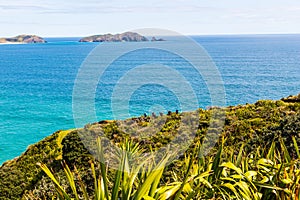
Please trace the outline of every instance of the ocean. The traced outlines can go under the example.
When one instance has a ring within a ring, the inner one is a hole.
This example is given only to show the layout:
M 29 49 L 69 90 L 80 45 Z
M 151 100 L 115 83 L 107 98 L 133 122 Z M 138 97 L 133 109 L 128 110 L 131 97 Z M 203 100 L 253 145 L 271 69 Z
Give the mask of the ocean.
M 72 110 L 72 98 L 74 82 L 82 63 L 89 54 L 98 44 L 94 43 L 78 43 L 79 38 L 45 38 L 49 43 L 44 44 L 10 45 L 0 45 L 0 164 L 21 154 L 30 145 L 40 140 L 58 130 L 70 129 L 75 127 Z M 235 105 L 255 102 L 260 99 L 279 99 L 286 96 L 300 94 L 300 35 L 230 35 L 226 36 L 190 36 L 205 49 L 212 59 L 220 73 L 223 82 L 226 95 L 226 105 Z M 112 63 L 111 69 L 114 73 L 113 77 L 109 72 L 103 74 L 103 80 L 107 79 L 116 81 L 135 65 L 144 63 L 145 55 L 149 63 L 154 61 L 165 65 L 174 66 L 186 77 L 193 87 L 199 102 L 199 107 L 205 108 L 210 105 L 209 92 L 205 83 L 204 78 L 194 77 L 194 72 L 185 60 L 177 59 L 171 54 L 151 49 L 144 49 L 119 58 L 116 62 Z M 140 87 L 131 95 L 129 108 L 130 116 L 137 116 L 147 113 L 180 109 L 180 101 L 173 92 L 158 84 L 148 84 Z M 110 110 L 111 98 L 115 85 L 99 82 L 95 97 L 95 104 L 97 120 L 111 119 L 115 118 Z M 197 87 L 198 83 L 202 87 Z

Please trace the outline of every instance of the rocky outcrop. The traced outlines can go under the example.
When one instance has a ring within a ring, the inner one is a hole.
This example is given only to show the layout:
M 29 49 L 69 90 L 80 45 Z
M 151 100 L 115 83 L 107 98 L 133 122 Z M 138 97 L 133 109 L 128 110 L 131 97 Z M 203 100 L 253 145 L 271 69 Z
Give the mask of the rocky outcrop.
M 290 96 L 288 97 L 280 99 L 285 102 L 292 103 L 300 102 L 300 94 L 296 96 Z
M 20 35 L 15 37 L 9 38 L 0 38 L 0 43 L 46 43 L 46 41 L 41 37 L 34 35 Z
M 152 37 L 151 41 L 153 42 L 160 41 L 165 41 L 165 40 L 161 38 L 157 39 L 156 37 Z
M 114 34 L 95 35 L 93 36 L 85 37 L 79 40 L 79 42 L 140 42 L 147 41 L 149 40 L 145 37 L 137 33 L 131 32 L 126 32 L 124 33 L 118 34 L 112 35 Z

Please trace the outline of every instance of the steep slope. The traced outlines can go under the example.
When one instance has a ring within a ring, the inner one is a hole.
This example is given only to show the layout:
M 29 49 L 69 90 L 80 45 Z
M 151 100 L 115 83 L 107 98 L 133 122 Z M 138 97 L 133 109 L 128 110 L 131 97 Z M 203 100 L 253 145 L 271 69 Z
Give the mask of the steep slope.
M 30 146 L 26 152 L 19 157 L 11 161 L 4 163 L 0 168 L 0 199 L 20 199 L 26 194 L 33 194 L 38 197 L 50 197 L 54 191 L 53 185 L 36 164 L 39 162 L 44 163 L 55 171 L 60 177 L 64 177 L 62 169 L 60 164 L 62 160 L 71 166 L 76 166 L 88 187 L 88 191 L 92 192 L 92 186 L 93 182 L 90 175 L 89 166 L 89 161 L 94 159 L 83 144 L 79 136 L 80 130 L 87 130 L 93 137 L 96 130 L 102 129 L 107 138 L 116 143 L 122 142 L 125 138 L 130 136 L 121 131 L 118 127 L 116 121 L 103 121 L 97 123 L 86 125 L 83 129 L 66 131 L 59 131 L 39 142 Z M 259 146 L 269 146 L 273 140 L 280 137 L 284 140 L 291 155 L 296 155 L 292 146 L 292 136 L 296 136 L 298 145 L 300 145 L 300 108 L 299 96 L 285 98 L 277 101 L 265 100 L 261 100 L 253 104 L 233 106 L 225 108 L 226 115 L 224 128 L 221 134 L 226 138 L 225 147 L 228 151 L 237 151 L 241 144 L 245 144 L 245 149 L 249 152 Z M 176 135 L 181 114 L 169 113 L 165 124 L 158 134 L 154 135 L 144 144 L 146 149 L 151 145 L 154 149 L 159 148 L 168 143 Z M 194 141 L 200 140 L 206 133 L 210 122 L 210 118 L 212 110 L 205 110 L 199 109 L 199 129 Z M 145 127 L 149 125 L 149 117 L 145 116 L 133 119 Z M 138 142 L 143 143 L 135 136 L 131 136 Z M 61 180 L 63 185 L 66 181 L 62 178 Z M 214 154 L 214 150 L 210 153 Z

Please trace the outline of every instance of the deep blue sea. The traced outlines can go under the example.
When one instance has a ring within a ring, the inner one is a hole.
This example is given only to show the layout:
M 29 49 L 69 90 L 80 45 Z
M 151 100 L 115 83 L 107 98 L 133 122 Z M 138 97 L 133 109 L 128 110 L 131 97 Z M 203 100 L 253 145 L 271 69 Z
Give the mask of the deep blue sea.
M 0 164 L 21 154 L 30 145 L 58 130 L 74 128 L 72 109 L 72 97 L 74 82 L 81 64 L 89 54 L 98 44 L 94 43 L 81 43 L 77 42 L 79 38 L 47 38 L 48 44 L 8 45 L 0 45 Z M 242 36 L 192 36 L 193 39 L 205 48 L 217 67 L 223 80 L 226 94 L 226 105 L 232 105 L 252 103 L 260 99 L 279 99 L 286 96 L 300 93 L 300 35 L 244 35 Z M 177 109 L 179 105 L 178 99 L 167 89 L 158 85 L 149 84 L 139 88 L 131 97 L 130 111 L 131 115 L 140 115 L 152 109 L 156 111 L 160 109 L 164 112 Z M 173 55 L 149 49 L 144 51 L 139 51 L 120 59 L 114 63 L 111 69 L 115 73 L 116 77 L 109 77 L 109 73 L 103 75 L 107 79 L 117 79 L 119 73 L 124 75 L 124 68 L 144 59 L 145 54 L 149 62 L 153 59 L 169 65 L 177 65 L 191 82 L 197 83 L 204 80 L 194 78 L 194 72 L 185 67 L 184 61 L 177 60 L 174 64 Z M 113 118 L 109 109 L 110 101 L 110 95 L 113 90 L 113 85 L 98 84 L 95 101 L 97 120 Z M 204 82 L 203 89 L 195 88 L 200 106 L 204 108 L 211 105 Z

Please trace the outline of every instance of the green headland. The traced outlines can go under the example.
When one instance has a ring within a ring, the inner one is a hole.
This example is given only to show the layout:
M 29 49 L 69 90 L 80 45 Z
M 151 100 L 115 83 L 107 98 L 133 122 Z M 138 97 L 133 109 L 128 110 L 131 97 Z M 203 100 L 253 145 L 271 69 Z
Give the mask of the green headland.
M 127 134 L 120 130 L 116 121 L 102 121 L 87 125 L 81 129 L 58 131 L 39 142 L 28 147 L 27 151 L 15 159 L 5 162 L 0 168 L 0 199 L 73 199 L 187 199 L 299 199 L 300 191 L 300 94 L 277 100 L 260 100 L 253 104 L 230 106 L 226 108 L 213 108 L 206 110 L 199 109 L 199 126 L 195 136 L 187 151 L 177 159 L 167 164 L 172 154 L 162 156 L 161 162 L 157 163 L 145 158 L 148 162 L 140 163 L 140 168 L 130 165 L 132 157 L 146 152 L 150 153 L 164 147 L 178 135 L 179 123 L 183 113 L 173 112 L 165 115 L 166 119 L 165 123 L 159 132 L 151 137 L 145 142 L 135 135 Z M 131 152 L 130 156 L 123 154 L 113 155 L 102 163 L 98 162 L 90 152 L 97 152 L 100 156 L 107 150 L 102 148 L 100 139 L 95 136 L 100 128 L 104 137 L 121 149 Z M 207 132 L 213 134 L 214 125 L 222 122 L 225 123 L 220 135 L 216 135 L 217 141 L 211 150 L 206 154 L 202 154 L 207 144 Z M 88 151 L 80 138 L 80 133 L 83 129 L 93 138 L 96 149 Z M 136 123 L 145 127 L 150 126 L 149 115 L 135 118 Z M 212 112 L 225 111 L 225 118 L 212 119 Z M 109 168 L 107 162 L 121 161 L 119 170 Z M 149 170 L 143 170 L 147 164 Z M 185 135 L 178 136 L 184 140 Z

